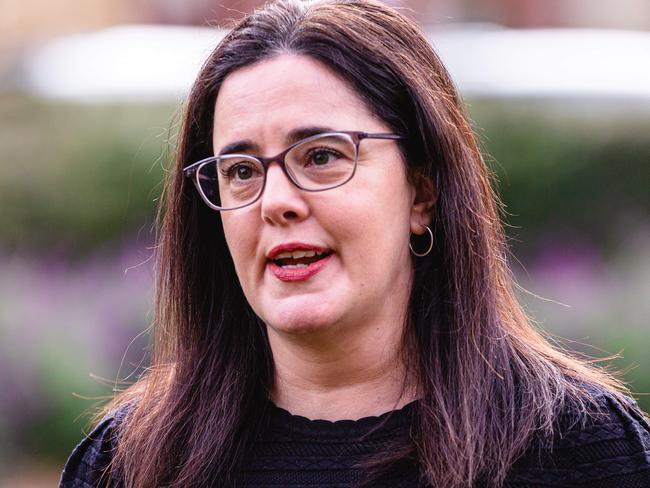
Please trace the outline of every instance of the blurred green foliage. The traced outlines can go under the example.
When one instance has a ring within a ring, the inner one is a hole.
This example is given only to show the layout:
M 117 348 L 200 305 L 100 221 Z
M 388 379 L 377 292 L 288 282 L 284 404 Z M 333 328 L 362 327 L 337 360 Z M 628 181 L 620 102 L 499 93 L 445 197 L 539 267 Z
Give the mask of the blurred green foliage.
M 41 392 L 48 401 L 47 408 L 43 408 L 38 415 L 34 415 L 20 437 L 21 449 L 31 454 L 30 456 L 45 462 L 60 464 L 79 441 L 81 431 L 88 432 L 88 418 L 96 413 L 95 408 L 106 398 L 110 398 L 110 389 L 91 379 L 87 370 L 79 369 L 79 364 L 92 365 L 92 361 L 80 361 L 79 355 L 84 355 L 79 351 L 74 352 L 77 356 L 73 362 L 69 356 L 71 351 L 66 351 L 61 343 L 50 345 L 49 350 L 41 353 L 38 368 Z
M 9 251 L 18 247 L 39 250 L 60 249 L 71 255 L 83 253 L 141 228 L 144 222 L 151 223 L 163 173 L 163 159 L 169 149 L 169 136 L 175 107 L 171 105 L 91 105 L 51 102 L 16 96 L 3 95 L 0 99 L 0 147 L 3 153 L 0 170 L 0 245 Z
M 644 225 L 650 215 L 650 107 L 622 106 L 605 102 L 524 101 L 516 100 L 478 101 L 470 105 L 470 113 L 476 124 L 479 138 L 488 155 L 487 161 L 497 174 L 499 191 L 507 211 L 508 234 L 513 238 L 513 248 L 519 257 L 533 256 L 558 235 L 565 242 L 588 243 L 602 253 L 610 254 L 629 233 Z

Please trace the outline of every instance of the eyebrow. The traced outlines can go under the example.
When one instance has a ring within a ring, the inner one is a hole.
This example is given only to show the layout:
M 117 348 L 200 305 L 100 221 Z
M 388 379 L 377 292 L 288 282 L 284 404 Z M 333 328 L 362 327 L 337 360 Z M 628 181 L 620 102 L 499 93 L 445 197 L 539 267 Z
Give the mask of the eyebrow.
M 332 128 L 320 126 L 309 126 L 296 128 L 290 131 L 285 138 L 287 145 L 290 145 L 301 140 L 317 134 L 328 132 L 336 132 Z M 256 143 L 249 139 L 242 140 L 227 144 L 221 148 L 217 155 L 220 156 L 226 154 L 249 152 L 259 152 L 259 147 Z

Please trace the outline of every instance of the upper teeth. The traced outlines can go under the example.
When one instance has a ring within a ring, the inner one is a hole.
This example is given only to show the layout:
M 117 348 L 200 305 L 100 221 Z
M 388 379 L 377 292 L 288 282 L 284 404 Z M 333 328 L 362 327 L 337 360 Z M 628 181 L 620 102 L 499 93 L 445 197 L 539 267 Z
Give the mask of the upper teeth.
M 322 255 L 323 252 L 312 250 L 294 250 L 296 251 L 291 251 L 279 253 L 274 259 L 280 260 L 281 259 L 287 259 L 291 258 L 293 259 L 297 259 L 305 257 L 313 257 L 317 255 Z

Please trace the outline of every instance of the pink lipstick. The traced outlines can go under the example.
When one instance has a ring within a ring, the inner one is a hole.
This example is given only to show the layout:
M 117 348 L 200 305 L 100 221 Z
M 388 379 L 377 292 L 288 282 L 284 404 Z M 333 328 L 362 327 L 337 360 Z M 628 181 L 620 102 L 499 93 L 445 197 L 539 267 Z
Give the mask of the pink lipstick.
M 268 260 L 267 265 L 269 269 L 275 277 L 284 282 L 303 281 L 307 280 L 316 274 L 326 265 L 333 253 L 329 250 L 321 247 L 303 243 L 294 242 L 280 245 L 272 248 L 268 255 Z

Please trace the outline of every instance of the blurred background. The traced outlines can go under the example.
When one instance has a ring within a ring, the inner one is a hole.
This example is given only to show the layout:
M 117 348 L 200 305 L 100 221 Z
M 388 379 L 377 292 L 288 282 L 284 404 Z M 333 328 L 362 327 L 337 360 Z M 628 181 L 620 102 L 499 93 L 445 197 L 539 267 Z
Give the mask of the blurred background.
M 153 221 L 164 172 L 170 167 L 183 99 L 198 68 L 231 23 L 262 2 L 248 0 L 48 0 L 1 0 L 0 36 L 0 486 L 55 486 L 67 455 L 82 436 L 90 413 L 121 381 L 129 381 L 147 361 L 147 328 L 151 320 Z M 390 3 L 421 23 L 457 83 L 490 165 L 498 177 L 512 253 L 511 264 L 520 286 L 521 299 L 541 329 L 562 347 L 596 358 L 619 354 L 609 365 L 621 371 L 643 409 L 650 410 L 650 337 L 648 325 L 650 303 L 650 3 L 646 0 L 407 0 Z

